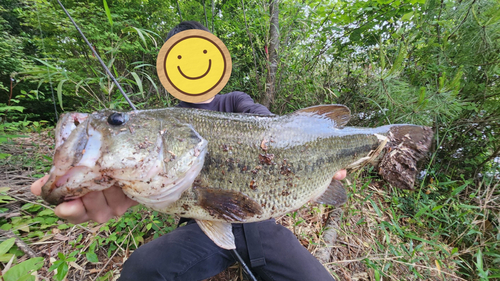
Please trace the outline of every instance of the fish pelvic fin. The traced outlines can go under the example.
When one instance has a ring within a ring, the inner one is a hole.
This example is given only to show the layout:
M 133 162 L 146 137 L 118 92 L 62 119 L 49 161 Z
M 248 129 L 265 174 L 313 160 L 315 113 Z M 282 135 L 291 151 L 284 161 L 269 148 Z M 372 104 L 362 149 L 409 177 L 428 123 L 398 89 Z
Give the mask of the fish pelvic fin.
M 225 249 L 229 250 L 236 249 L 235 243 L 235 239 L 232 230 L 232 226 L 230 223 L 217 221 L 199 220 L 195 220 L 204 233 L 218 246 Z
M 341 127 L 345 126 L 348 122 L 350 120 L 351 116 L 349 108 L 343 105 L 332 104 L 330 105 L 320 105 L 309 107 L 296 111 L 291 114 L 297 115 L 306 114 L 330 119 L 335 123 L 335 127 Z
M 343 185 L 339 180 L 332 179 L 332 180 L 327 189 L 322 195 L 315 200 L 316 203 L 318 203 L 330 205 L 337 207 L 342 205 L 347 202 L 347 194 Z

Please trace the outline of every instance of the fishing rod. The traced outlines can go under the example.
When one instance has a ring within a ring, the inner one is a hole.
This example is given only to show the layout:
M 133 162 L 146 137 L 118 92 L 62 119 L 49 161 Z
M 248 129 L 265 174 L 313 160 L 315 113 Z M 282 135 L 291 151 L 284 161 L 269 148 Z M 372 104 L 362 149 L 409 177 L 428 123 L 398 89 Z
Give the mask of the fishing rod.
M 253 281 L 257 281 L 256 277 L 255 277 L 250 269 L 245 262 L 241 257 L 236 250 L 237 249 L 232 249 L 232 253 L 236 256 L 238 260 L 243 267 L 245 271 L 249 276 L 249 278 Z
M 138 110 L 136 108 L 122 88 L 109 69 L 95 50 L 91 44 L 87 39 L 83 33 L 63 5 L 60 1 L 61 0 L 57 0 L 58 3 L 66 14 L 77 30 L 83 38 L 86 43 L 90 48 L 95 57 L 97 58 L 109 77 L 110 77 L 128 103 L 134 111 Z

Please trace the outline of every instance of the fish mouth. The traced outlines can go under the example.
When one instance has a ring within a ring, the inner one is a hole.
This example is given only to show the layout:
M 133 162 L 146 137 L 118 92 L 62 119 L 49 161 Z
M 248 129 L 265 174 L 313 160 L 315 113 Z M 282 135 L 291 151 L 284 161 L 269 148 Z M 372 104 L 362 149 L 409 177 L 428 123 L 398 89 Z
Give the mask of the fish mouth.
M 205 73 L 200 76 L 194 77 L 187 76 L 187 75 L 183 73 L 180 67 L 181 66 L 177 66 L 178 70 L 181 75 L 187 79 L 193 80 L 197 80 L 202 78 L 206 76 L 210 71 L 211 67 L 211 59 L 209 59 L 209 63 L 208 68 Z

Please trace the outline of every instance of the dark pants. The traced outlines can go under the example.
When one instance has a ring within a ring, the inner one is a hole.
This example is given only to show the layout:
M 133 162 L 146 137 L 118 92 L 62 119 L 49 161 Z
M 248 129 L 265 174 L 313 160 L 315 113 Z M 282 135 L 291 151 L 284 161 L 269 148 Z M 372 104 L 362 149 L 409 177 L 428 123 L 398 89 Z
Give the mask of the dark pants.
M 193 219 L 188 224 L 150 242 L 138 248 L 124 264 L 119 281 L 131 280 L 135 281 L 146 280 L 150 281 L 161 280 L 176 280 L 180 281 L 201 280 L 214 276 L 236 262 L 231 252 L 215 245 L 202 231 Z M 321 281 L 334 279 L 321 263 L 302 246 L 292 232 L 280 225 L 276 224 L 273 219 L 257 223 L 266 262 L 266 265 L 252 269 L 253 273 L 264 280 L 285 280 L 289 281 L 293 280 L 302 281 L 308 280 Z M 234 224 L 233 229 L 238 253 L 250 267 L 243 228 L 241 224 Z

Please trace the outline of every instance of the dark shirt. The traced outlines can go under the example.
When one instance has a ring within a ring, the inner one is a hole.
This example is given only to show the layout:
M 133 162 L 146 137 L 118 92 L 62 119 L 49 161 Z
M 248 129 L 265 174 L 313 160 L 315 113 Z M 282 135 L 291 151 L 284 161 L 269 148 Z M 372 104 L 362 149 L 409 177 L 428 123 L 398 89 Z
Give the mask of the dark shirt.
M 183 102 L 183 101 L 178 104 L 179 107 L 188 108 L 195 108 L 216 111 L 224 112 L 243 113 L 249 113 L 269 115 L 272 114 L 266 107 L 260 104 L 255 103 L 251 97 L 247 94 L 243 92 L 235 91 L 222 95 L 218 94 L 214 96 L 214 99 L 209 103 L 198 103 L 198 104 Z

